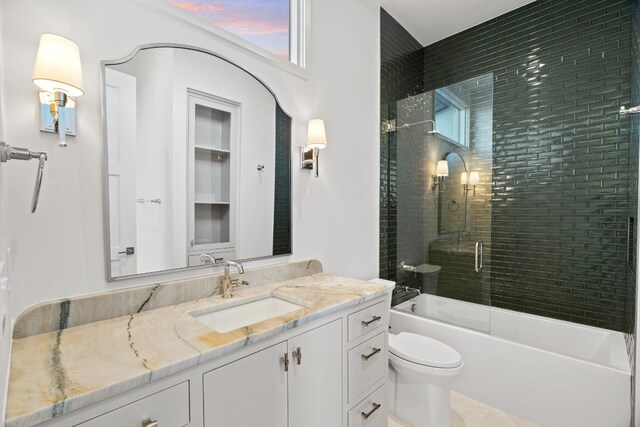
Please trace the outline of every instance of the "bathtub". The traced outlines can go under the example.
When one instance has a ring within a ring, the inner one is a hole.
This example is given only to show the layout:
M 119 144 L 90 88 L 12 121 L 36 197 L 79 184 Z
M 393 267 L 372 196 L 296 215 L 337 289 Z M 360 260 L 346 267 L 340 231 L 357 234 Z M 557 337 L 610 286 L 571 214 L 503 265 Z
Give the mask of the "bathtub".
M 453 390 L 545 427 L 628 427 L 630 423 L 630 398 L 631 376 L 624 338 L 622 333 L 490 307 L 423 294 L 392 308 L 390 317 L 391 333 L 412 332 L 438 339 L 459 351 L 464 361 L 463 372 L 452 385 Z

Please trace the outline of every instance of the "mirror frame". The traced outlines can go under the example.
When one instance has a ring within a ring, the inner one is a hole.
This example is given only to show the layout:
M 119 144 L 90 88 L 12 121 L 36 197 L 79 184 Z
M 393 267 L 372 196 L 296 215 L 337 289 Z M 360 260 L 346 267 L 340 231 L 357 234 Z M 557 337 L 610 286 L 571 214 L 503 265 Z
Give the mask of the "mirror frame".
M 110 251 L 111 251 L 111 221 L 109 209 L 109 180 L 107 130 L 106 103 L 106 85 L 105 70 L 107 66 L 120 65 L 130 61 L 139 53 L 145 50 L 164 48 L 183 49 L 207 54 L 224 61 L 250 76 L 262 85 L 274 98 L 276 104 L 291 121 L 289 125 L 290 136 L 292 133 L 293 117 L 283 109 L 274 91 L 261 79 L 246 69 L 227 58 L 215 52 L 199 47 L 181 44 L 163 43 L 152 43 L 138 46 L 128 55 L 122 59 L 110 60 L 104 60 L 100 62 L 101 82 L 101 100 L 102 140 L 103 144 L 102 175 L 103 199 L 104 255 L 106 277 L 108 282 L 115 282 L 138 278 L 185 271 L 201 270 L 207 268 L 223 268 L 224 264 L 206 264 L 195 266 L 190 266 L 119 276 L 112 276 Z M 291 252 L 287 254 L 268 255 L 240 260 L 244 262 L 288 256 L 292 255 L 293 251 L 292 226 L 289 237 Z M 289 181 L 289 191 L 292 195 L 292 179 Z M 289 216 L 292 223 L 293 218 L 292 211 L 290 206 Z M 293 163 L 290 164 L 291 171 Z M 291 150 L 289 156 L 291 157 Z

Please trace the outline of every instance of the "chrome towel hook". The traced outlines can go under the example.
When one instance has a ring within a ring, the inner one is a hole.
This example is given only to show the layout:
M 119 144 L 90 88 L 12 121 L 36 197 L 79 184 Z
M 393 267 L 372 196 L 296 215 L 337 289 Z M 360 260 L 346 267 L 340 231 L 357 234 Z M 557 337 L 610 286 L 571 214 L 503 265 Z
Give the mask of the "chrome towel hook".
M 21 160 L 39 159 L 31 206 L 31 212 L 34 213 L 37 207 L 42 182 L 44 166 L 47 160 L 47 156 L 46 152 L 36 152 L 23 148 L 13 147 L 5 143 L 0 141 L 0 162 L 4 163 L 12 159 Z

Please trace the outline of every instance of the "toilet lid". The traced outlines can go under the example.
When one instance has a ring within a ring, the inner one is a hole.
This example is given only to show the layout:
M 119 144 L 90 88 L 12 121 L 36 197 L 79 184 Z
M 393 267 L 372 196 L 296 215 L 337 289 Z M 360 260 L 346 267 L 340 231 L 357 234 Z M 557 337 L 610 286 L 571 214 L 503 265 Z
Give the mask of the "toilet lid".
M 389 351 L 396 356 L 416 364 L 427 366 L 443 368 L 454 368 L 460 366 L 462 363 L 461 355 L 454 349 L 444 343 L 428 337 L 411 333 L 402 332 L 397 335 L 389 334 Z

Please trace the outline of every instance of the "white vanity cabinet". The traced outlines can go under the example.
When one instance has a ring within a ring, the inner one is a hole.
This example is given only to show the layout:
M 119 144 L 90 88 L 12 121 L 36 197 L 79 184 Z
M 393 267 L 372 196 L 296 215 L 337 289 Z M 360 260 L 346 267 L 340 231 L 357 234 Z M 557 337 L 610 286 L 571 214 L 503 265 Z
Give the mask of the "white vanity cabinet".
M 48 427 L 325 427 L 371 427 L 385 426 L 387 417 L 386 387 L 387 369 L 387 334 L 389 314 L 389 301 L 386 295 L 350 308 L 322 317 L 226 355 L 207 361 L 41 424 Z
M 140 427 L 144 426 L 152 427 L 156 422 L 158 426 L 170 426 L 181 427 L 188 426 L 190 421 L 189 410 L 189 383 L 186 381 L 143 398 L 81 423 L 74 425 L 78 427 Z
M 287 374 L 282 367 L 279 358 L 287 352 L 287 343 L 283 342 L 263 350 L 204 374 L 203 379 L 204 405 L 204 427 L 229 426 L 251 426 L 278 427 L 287 425 Z
M 388 413 L 386 397 L 386 385 L 388 369 L 388 350 L 387 346 L 389 317 L 389 303 L 387 299 L 354 311 L 347 316 L 347 353 L 345 358 L 347 366 L 347 405 L 348 417 L 346 427 L 371 427 L 386 426 Z
M 295 427 L 313 427 L 340 426 L 342 421 L 342 404 L 340 391 L 342 386 L 341 319 L 327 324 L 204 374 L 204 427 L 228 426 Z

